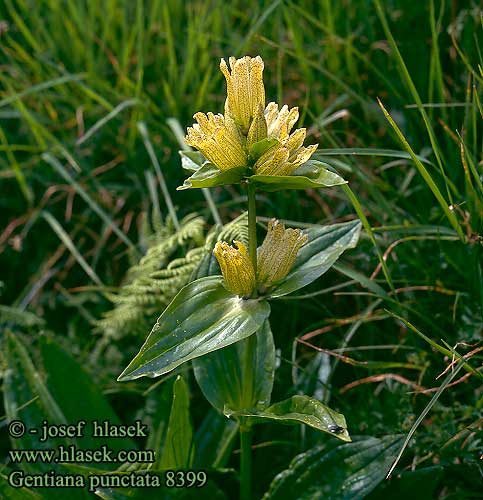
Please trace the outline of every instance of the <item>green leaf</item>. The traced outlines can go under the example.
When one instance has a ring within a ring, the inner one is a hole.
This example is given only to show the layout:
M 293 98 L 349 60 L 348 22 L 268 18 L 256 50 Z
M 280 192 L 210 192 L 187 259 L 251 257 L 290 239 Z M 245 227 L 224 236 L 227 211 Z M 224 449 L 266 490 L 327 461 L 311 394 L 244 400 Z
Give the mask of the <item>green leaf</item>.
M 88 422 L 89 427 L 93 420 L 103 421 L 108 420 L 111 424 L 120 425 L 120 421 L 102 393 L 102 387 L 95 383 L 91 376 L 87 374 L 75 359 L 55 342 L 52 337 L 42 336 L 40 346 L 44 369 L 47 374 L 47 386 L 54 399 L 60 402 L 63 413 L 69 423 L 75 423 L 81 417 Z M 114 438 L 104 438 L 102 442 L 110 448 L 117 451 L 123 449 L 136 449 L 134 442 L 128 438 L 121 440 Z M 84 437 L 78 443 L 78 448 L 96 448 L 99 444 L 99 440 L 92 437 L 90 432 L 86 432 Z
M 238 433 L 238 426 L 236 422 L 227 418 L 212 407 L 206 414 L 201 424 L 196 431 L 195 440 L 195 454 L 193 468 L 197 470 L 209 467 L 222 468 L 226 466 L 230 458 L 231 452 Z
M 196 151 L 183 151 L 182 149 L 179 153 L 181 157 L 182 167 L 186 170 L 191 172 L 195 172 L 207 161 L 205 157 L 200 152 Z
M 54 449 L 61 444 L 67 446 L 78 444 L 71 438 L 50 438 L 43 442 L 39 441 L 42 423 L 45 419 L 51 425 L 67 424 L 72 423 L 68 421 L 46 385 L 41 373 L 36 369 L 20 337 L 11 333 L 7 333 L 6 340 L 5 360 L 8 368 L 4 373 L 4 382 L 3 387 L 5 412 L 7 421 L 18 420 L 23 422 L 27 432 L 21 437 L 17 439 L 12 439 L 12 449 Z M 86 492 L 80 489 L 72 488 L 52 489 L 46 490 L 42 488 L 40 492 L 41 496 L 50 500 L 63 500 L 66 496 L 72 500 L 78 500 L 86 498 Z M 28 463 L 24 461 L 19 468 L 27 474 L 36 474 L 47 473 L 53 469 L 56 473 L 63 474 L 61 464 L 38 461 L 34 463 Z M 32 433 L 28 431 L 36 429 L 38 433 Z M 4 498 L 11 498 L 10 493 Z M 26 492 L 25 499 L 30 498 Z
M 53 424 L 68 424 L 67 420 L 60 408 L 45 384 L 41 375 L 36 369 L 29 356 L 26 348 L 18 336 L 8 333 L 6 340 L 6 353 L 5 358 L 9 369 L 5 371 L 4 380 L 4 404 L 7 421 L 20 420 L 25 424 L 27 429 L 39 429 L 44 419 Z M 20 438 L 11 441 L 16 449 L 28 449 L 51 448 L 53 443 L 39 443 L 39 436 L 27 432 Z M 71 444 L 66 439 L 55 440 L 55 444 Z
M 415 471 L 401 471 L 396 475 L 392 476 L 386 481 L 378 486 L 374 492 L 367 497 L 367 500 L 385 500 L 389 498 L 392 500 L 405 500 L 409 498 L 422 499 L 429 499 L 434 498 L 433 494 L 444 472 L 444 468 L 438 465 L 414 470 Z
M 150 430 L 144 448 L 155 450 L 156 457 L 160 457 L 165 444 L 168 424 L 172 405 L 174 379 L 170 377 L 154 390 L 150 391 L 146 398 L 144 407 L 140 413 L 138 413 L 143 424 L 147 425 Z
M 361 224 L 359 220 L 354 220 L 349 222 L 312 228 L 303 231 L 309 236 L 308 242 L 300 250 L 289 274 L 282 282 L 271 291 L 269 295 L 273 298 L 285 295 L 303 287 L 309 284 L 318 278 L 328 270 L 345 250 L 356 246 L 359 236 L 361 228 Z
M 328 450 L 325 445 L 318 446 L 294 458 L 288 469 L 277 475 L 262 500 L 360 500 L 366 497 L 384 478 L 401 444 L 401 436 L 386 436 L 380 439 L 371 437 L 367 438 L 360 438 L 351 443 L 341 445 Z
M 162 486 L 158 488 L 100 488 L 95 491 L 96 495 L 104 500 L 192 500 L 194 497 L 197 500 L 226 500 L 226 496 L 210 478 L 210 470 L 206 473 L 208 477 L 207 483 L 203 487 L 179 488 L 168 488 L 164 486 L 165 471 L 154 471 L 161 477 Z M 185 475 L 187 471 L 179 471 Z
M 193 271 L 190 277 L 190 282 L 203 277 L 216 275 L 220 275 L 221 271 L 213 251 L 216 241 L 221 240 L 220 233 L 223 226 L 214 226 L 207 237 L 205 248 L 205 253 Z
M 119 381 L 131 380 L 144 376 L 155 377 L 168 372 L 185 362 L 234 343 L 255 333 L 269 315 L 270 307 L 265 300 L 243 299 L 227 291 L 223 286 L 222 276 L 212 276 L 199 279 L 185 286 L 174 298 L 157 321 L 140 351 L 120 376 Z
M 316 160 L 310 160 L 299 167 L 292 175 L 286 176 L 278 176 L 260 175 L 256 174 L 249 177 L 249 181 L 255 185 L 259 189 L 270 192 L 288 189 L 301 189 L 330 187 L 347 183 L 344 179 L 337 174 L 325 168 L 325 164 Z
M 184 182 L 183 186 L 178 187 L 177 190 L 183 190 L 193 188 L 205 188 L 228 184 L 236 184 L 240 182 L 244 175 L 247 169 L 245 166 L 232 168 L 225 170 L 221 170 L 211 163 L 206 162 L 187 179 Z
M 280 142 L 276 139 L 272 139 L 266 138 L 259 141 L 252 145 L 249 149 L 249 155 L 253 162 L 257 160 L 267 151 L 271 148 Z
M 25 487 L 19 488 L 15 488 L 11 486 L 8 482 L 8 477 L 11 470 L 5 470 L 3 475 L 0 472 L 0 498 L 12 500 L 42 500 L 45 498 L 33 490 L 29 489 Z
M 197 381 L 204 395 L 214 408 L 222 412 L 225 404 L 234 410 L 246 408 L 255 408 L 264 409 L 269 405 L 273 384 L 275 365 L 275 347 L 272 334 L 268 320 L 266 320 L 255 336 L 256 345 L 253 350 L 249 366 L 252 371 L 251 378 L 244 372 L 245 358 L 251 338 L 242 340 L 223 349 L 193 360 L 194 373 Z M 252 380 L 251 387 L 247 386 L 248 380 Z
M 408 152 L 404 151 L 385 149 L 359 148 L 341 148 L 339 149 L 318 149 L 313 156 L 322 158 L 326 156 L 373 156 L 397 158 L 412 160 L 412 157 Z M 431 163 L 428 159 L 418 155 L 417 157 L 420 161 L 431 165 Z
M 193 433 L 190 419 L 189 406 L 189 392 L 186 383 L 182 377 L 178 376 L 173 386 L 173 400 L 164 447 L 159 462 L 160 469 L 186 469 L 191 467 L 193 455 L 192 450 Z
M 224 412 L 227 417 L 234 417 L 244 416 L 249 417 L 252 423 L 267 423 L 271 421 L 277 421 L 284 424 L 293 424 L 302 423 L 314 428 L 328 433 L 344 441 L 351 441 L 344 416 L 329 408 L 316 399 L 303 395 L 295 395 L 288 399 L 273 405 L 263 411 L 255 409 L 235 411 L 227 406 Z

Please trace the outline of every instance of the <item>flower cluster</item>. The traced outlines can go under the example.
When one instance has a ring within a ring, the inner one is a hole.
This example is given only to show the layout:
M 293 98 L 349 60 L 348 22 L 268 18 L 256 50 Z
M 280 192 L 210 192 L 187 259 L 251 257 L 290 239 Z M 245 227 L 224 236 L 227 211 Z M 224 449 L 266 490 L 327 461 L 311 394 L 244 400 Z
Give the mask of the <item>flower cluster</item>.
M 238 167 L 251 167 L 253 173 L 266 176 L 290 176 L 299 166 L 308 161 L 319 145 L 303 146 L 307 130 L 303 128 L 291 131 L 299 117 L 298 108 L 288 108 L 285 104 L 280 110 L 277 103 L 271 102 L 265 107 L 265 91 L 263 81 L 264 62 L 259 56 L 253 58 L 246 56 L 239 59 L 229 57 L 229 67 L 223 58 L 219 66 L 226 79 L 227 93 L 224 115 L 198 112 L 194 116 L 197 123 L 188 128 L 186 142 L 198 150 L 217 168 L 222 171 Z M 262 143 L 263 147 L 254 153 L 254 146 Z
M 246 248 L 240 241 L 234 241 L 236 248 L 229 245 L 225 242 L 218 241 L 215 246 L 214 253 L 220 266 L 225 282 L 226 289 L 236 294 L 248 298 L 256 288 L 263 293 L 286 277 L 293 265 L 299 250 L 308 241 L 308 236 L 303 234 L 300 229 L 285 229 L 284 224 L 274 218 L 269 221 L 267 234 L 262 244 L 258 249 L 257 266 L 256 274 Z

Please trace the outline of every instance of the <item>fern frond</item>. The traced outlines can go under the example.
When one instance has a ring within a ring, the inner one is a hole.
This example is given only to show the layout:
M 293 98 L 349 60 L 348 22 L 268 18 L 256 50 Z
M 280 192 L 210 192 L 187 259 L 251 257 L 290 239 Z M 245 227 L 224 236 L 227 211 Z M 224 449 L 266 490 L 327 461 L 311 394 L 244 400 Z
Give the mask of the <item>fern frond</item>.
M 249 240 L 248 227 L 248 212 L 243 212 L 240 216 L 224 226 L 220 232 L 217 240 L 223 240 L 231 243 L 235 239 L 247 245 Z
M 127 271 L 124 284 L 116 295 L 111 293 L 107 295 L 115 307 L 107 312 L 102 319 L 96 322 L 96 330 L 111 338 L 118 338 L 130 333 L 135 334 L 142 332 L 144 334 L 151 329 L 153 322 L 180 289 L 188 282 L 191 275 L 203 256 L 206 254 L 204 232 L 205 219 L 195 214 L 190 214 L 180 222 L 180 229 L 176 231 L 168 217 L 164 225 L 152 223 L 156 230 L 151 232 L 148 225 L 143 228 L 143 243 L 147 246 L 145 255 Z
M 40 326 L 44 325 L 44 320 L 32 313 L 27 311 L 21 310 L 17 308 L 9 306 L 4 305 L 0 305 L 0 324 L 11 323 L 21 326 L 26 327 Z

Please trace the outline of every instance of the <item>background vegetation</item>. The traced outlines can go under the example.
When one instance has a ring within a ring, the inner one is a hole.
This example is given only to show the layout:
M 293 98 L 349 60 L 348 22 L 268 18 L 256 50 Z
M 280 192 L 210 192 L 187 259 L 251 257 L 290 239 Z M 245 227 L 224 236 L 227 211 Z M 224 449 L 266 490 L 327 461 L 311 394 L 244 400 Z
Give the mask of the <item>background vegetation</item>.
M 223 224 L 240 215 L 244 192 L 232 187 L 211 189 L 215 211 L 198 190 L 175 192 L 184 179 L 177 150 L 195 111 L 223 110 L 224 79 L 217 67 L 222 56 L 262 55 L 268 99 L 299 106 L 311 142 L 319 143 L 318 156 L 331 163 L 349 182 L 351 192 L 340 188 L 259 195 L 259 212 L 288 221 L 334 223 L 361 216 L 366 227 L 358 247 L 345 254 L 335 268 L 297 296 L 284 298 L 273 305 L 272 327 L 280 361 L 275 380 L 274 402 L 304 390 L 345 414 L 351 435 L 359 439 L 415 432 L 390 481 L 375 483 L 358 498 L 380 498 L 398 491 L 416 498 L 479 498 L 483 476 L 481 338 L 483 330 L 483 109 L 482 4 L 478 1 L 249 1 L 108 1 L 4 0 L 0 5 L 0 299 L 0 367 L 4 382 L 0 448 L 3 456 L 11 446 L 5 423 L 15 415 L 33 424 L 63 414 L 67 421 L 105 417 L 128 423 L 138 417 L 153 428 L 148 441 L 135 445 L 155 449 L 167 465 L 165 438 L 168 431 L 174 377 L 118 384 L 116 378 L 138 349 L 162 309 L 189 278 L 204 252 L 205 238 L 218 216 Z M 230 499 L 237 491 L 238 443 L 230 441 L 231 425 L 213 412 L 185 367 L 196 455 L 193 468 L 224 468 L 211 476 Z M 261 498 L 273 479 L 297 455 L 318 446 L 328 454 L 334 441 L 300 427 L 256 427 L 254 459 L 254 498 Z M 316 480 L 333 486 L 332 498 L 343 498 L 336 485 L 338 474 L 346 478 L 358 468 L 335 454 L 325 458 Z M 161 188 L 161 171 L 174 205 L 171 215 Z M 12 466 L 6 459 L 0 470 L 2 482 Z M 213 454 L 213 442 L 227 444 L 226 451 Z M 25 448 L 36 445 L 31 438 L 12 445 Z M 389 466 L 402 448 L 402 441 L 387 459 Z M 1 482 L 0 496 L 14 494 Z M 37 493 L 56 498 L 53 490 Z

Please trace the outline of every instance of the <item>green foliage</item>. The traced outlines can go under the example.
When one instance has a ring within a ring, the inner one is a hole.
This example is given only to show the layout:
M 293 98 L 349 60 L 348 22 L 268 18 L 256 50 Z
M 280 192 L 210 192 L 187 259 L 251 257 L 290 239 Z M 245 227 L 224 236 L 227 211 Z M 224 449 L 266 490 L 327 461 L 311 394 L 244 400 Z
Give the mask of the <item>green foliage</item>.
M 270 296 L 275 298 L 288 294 L 301 288 L 309 284 L 318 278 L 329 269 L 346 249 L 354 248 L 358 242 L 361 225 L 359 221 L 355 220 L 347 223 L 311 228 L 305 231 L 309 238 L 307 244 L 303 246 L 299 252 L 291 270 L 283 282 L 277 285 L 274 289 L 269 291 Z
M 194 375 L 204 395 L 214 408 L 223 414 L 225 405 L 234 410 L 250 408 L 257 408 L 264 409 L 269 405 L 273 386 L 276 358 L 274 341 L 269 321 L 265 320 L 264 325 L 253 335 L 257 338 L 255 347 L 250 353 L 250 344 L 247 339 L 235 343 L 225 348 L 221 351 L 215 351 L 193 360 Z M 251 375 L 253 379 L 253 385 L 248 383 Z M 246 364 L 247 354 L 251 356 Z M 249 369 L 252 373 L 248 374 Z
M 287 470 L 277 476 L 274 480 L 263 500 L 320 499 L 363 499 L 383 480 L 388 467 L 393 459 L 401 441 L 401 436 L 385 436 L 381 439 L 371 438 L 361 438 L 352 443 L 344 444 L 328 450 L 326 446 L 318 446 L 296 457 L 292 462 Z
M 260 328 L 270 312 L 270 307 L 267 302 L 254 299 L 243 299 L 224 289 L 221 276 L 212 276 L 196 280 L 188 284 L 180 291 L 158 319 L 151 332 L 137 355 L 119 377 L 119 381 L 134 379 L 143 376 L 155 377 L 168 372 L 185 362 L 236 342 L 253 334 Z
M 194 453 L 192 446 L 193 440 L 189 409 L 189 391 L 186 383 L 182 377 L 178 376 L 173 385 L 173 401 L 168 424 L 166 431 L 165 444 L 163 449 L 163 453 L 159 459 L 157 465 L 160 469 L 171 470 L 181 469 L 186 470 L 191 469 Z
M 109 294 L 110 299 L 114 306 L 112 310 L 106 313 L 103 319 L 97 322 L 97 328 L 106 336 L 110 338 L 118 338 L 129 333 L 133 334 L 143 332 L 151 327 L 153 317 L 168 304 L 177 292 L 188 282 L 191 275 L 197 267 L 205 253 L 203 242 L 203 232 L 204 220 L 200 217 L 189 214 L 181 223 L 180 230 L 175 230 L 171 224 L 163 225 L 158 224 L 155 232 L 145 236 L 144 241 L 146 252 L 139 262 L 130 267 L 126 275 L 125 282 L 117 294 Z M 194 248 L 187 250 L 191 245 L 198 245 Z M 179 258 L 174 257 L 182 252 Z
M 328 433 L 344 441 L 351 441 L 347 430 L 347 426 L 345 418 L 342 414 L 337 413 L 326 406 L 316 399 L 304 395 L 302 396 L 294 396 L 287 400 L 272 405 L 264 410 L 245 410 L 237 411 L 225 405 L 224 412 L 227 416 L 245 417 L 249 417 L 249 421 L 253 423 L 263 423 L 276 422 L 286 424 L 291 424 L 302 423 L 314 428 Z

